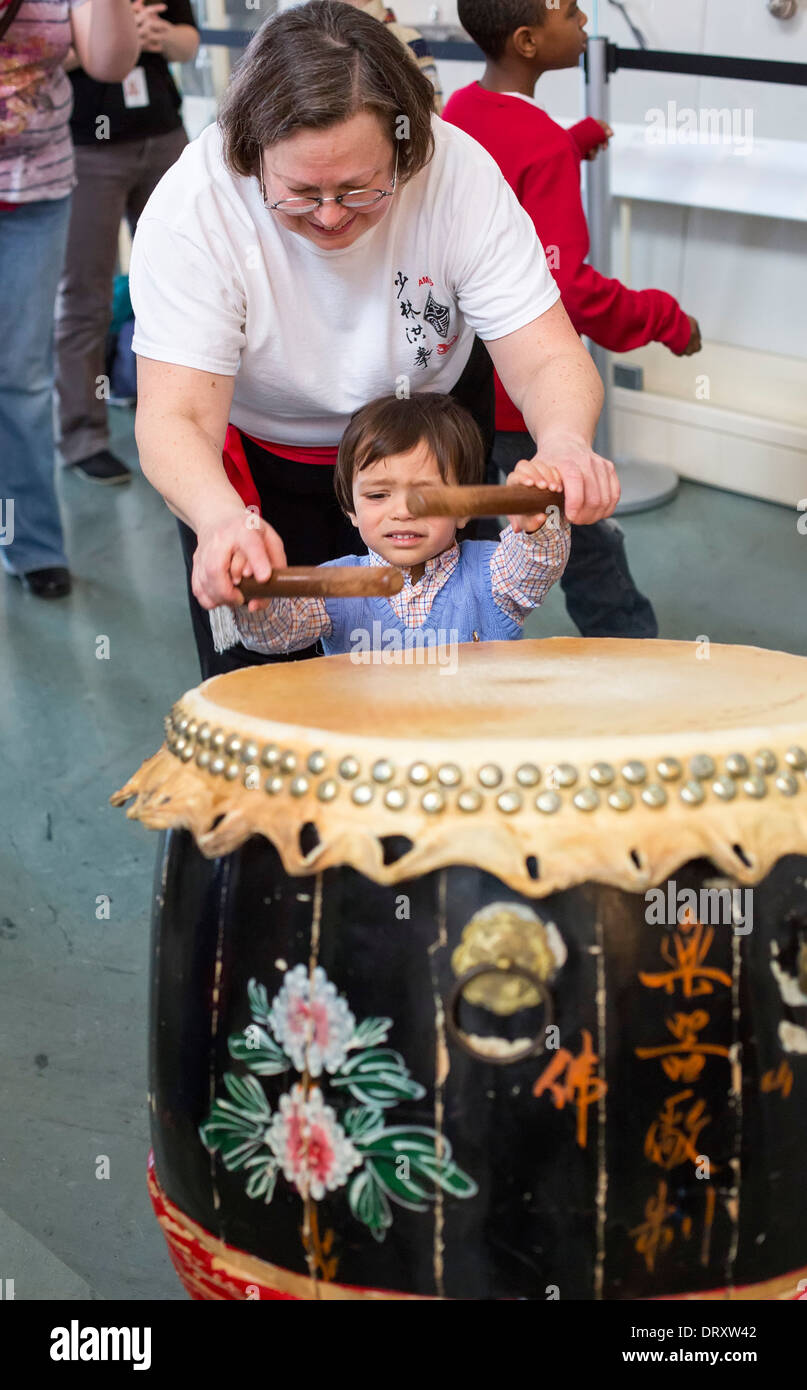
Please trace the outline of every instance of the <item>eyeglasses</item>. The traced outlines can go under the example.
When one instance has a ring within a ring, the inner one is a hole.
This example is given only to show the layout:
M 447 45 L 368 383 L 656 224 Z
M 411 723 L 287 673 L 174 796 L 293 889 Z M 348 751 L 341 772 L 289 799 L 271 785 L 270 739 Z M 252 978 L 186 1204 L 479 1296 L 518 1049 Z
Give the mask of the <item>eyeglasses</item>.
M 348 191 L 344 194 L 326 198 L 300 197 L 291 197 L 282 199 L 271 205 L 266 205 L 266 195 L 263 172 L 262 157 L 259 161 L 261 191 L 264 204 L 269 211 L 278 211 L 291 216 L 304 215 L 313 212 L 325 203 L 334 202 L 347 209 L 366 209 L 375 205 L 385 198 L 393 196 L 396 190 L 399 153 L 399 146 L 396 150 L 395 162 L 391 190 L 383 190 L 371 188 Z

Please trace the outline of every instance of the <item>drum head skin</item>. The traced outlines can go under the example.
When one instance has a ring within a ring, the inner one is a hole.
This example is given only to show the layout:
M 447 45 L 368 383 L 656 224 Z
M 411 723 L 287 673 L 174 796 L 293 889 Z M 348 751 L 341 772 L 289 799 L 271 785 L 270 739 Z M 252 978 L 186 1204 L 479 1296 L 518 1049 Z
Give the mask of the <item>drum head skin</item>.
M 212 679 L 180 698 L 167 723 L 166 743 L 111 800 L 119 805 L 135 797 L 128 814 L 155 828 L 188 827 L 208 858 L 230 852 L 256 832 L 272 840 L 292 875 L 347 863 L 378 883 L 394 883 L 453 863 L 480 866 L 522 893 L 536 898 L 591 879 L 642 893 L 687 861 L 703 856 L 740 882 L 757 882 L 782 855 L 807 851 L 807 659 L 782 653 L 719 644 L 554 638 L 548 640 L 364 653 L 252 668 Z M 412 846 L 400 854 L 401 836 Z

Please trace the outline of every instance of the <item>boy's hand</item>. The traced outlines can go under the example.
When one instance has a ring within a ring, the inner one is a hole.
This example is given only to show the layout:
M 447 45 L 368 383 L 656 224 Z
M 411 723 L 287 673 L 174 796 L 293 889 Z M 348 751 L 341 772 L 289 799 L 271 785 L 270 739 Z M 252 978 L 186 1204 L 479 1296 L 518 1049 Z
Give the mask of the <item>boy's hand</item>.
M 702 342 L 700 328 L 697 320 L 693 316 L 688 315 L 691 331 L 691 335 L 689 343 L 681 356 L 688 357 L 694 355 L 702 350 Z
M 601 151 L 607 148 L 608 144 L 614 133 L 612 128 L 604 121 L 598 120 L 598 124 L 603 128 L 604 136 L 602 143 L 592 149 L 586 156 L 587 161 L 593 161 Z
M 563 485 L 559 472 L 553 465 L 542 463 L 536 459 L 519 461 L 507 478 L 507 485 L 520 485 L 535 486 L 562 493 Z M 524 532 L 530 535 L 542 528 L 547 520 L 547 512 L 540 512 L 533 515 L 522 515 L 508 516 L 508 520 L 515 533 Z

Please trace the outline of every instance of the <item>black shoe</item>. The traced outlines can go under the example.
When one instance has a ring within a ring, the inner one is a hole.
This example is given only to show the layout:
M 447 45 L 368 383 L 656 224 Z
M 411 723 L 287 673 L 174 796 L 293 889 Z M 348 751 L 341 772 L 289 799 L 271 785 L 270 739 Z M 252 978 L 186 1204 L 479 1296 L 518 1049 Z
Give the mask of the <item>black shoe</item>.
M 34 570 L 27 572 L 20 577 L 24 587 L 35 597 L 48 599 L 64 597 L 71 592 L 71 577 L 67 568 L 59 566 Z
M 106 485 L 120 484 L 131 481 L 132 474 L 125 464 L 106 448 L 92 455 L 71 465 L 72 471 L 78 473 L 87 480 L 97 484 Z

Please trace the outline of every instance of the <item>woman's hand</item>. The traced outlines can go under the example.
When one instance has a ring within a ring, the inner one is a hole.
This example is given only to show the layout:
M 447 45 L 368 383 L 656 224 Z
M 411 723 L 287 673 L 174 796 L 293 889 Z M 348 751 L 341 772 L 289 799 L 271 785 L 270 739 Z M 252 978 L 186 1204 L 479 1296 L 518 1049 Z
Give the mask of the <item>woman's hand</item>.
M 133 0 L 132 8 L 141 51 L 158 53 L 162 52 L 164 41 L 171 33 L 173 26 L 168 22 L 160 18 L 161 13 L 168 7 L 163 3 L 147 4 L 142 0 Z
M 519 461 L 506 480 L 508 485 L 521 485 L 534 486 L 560 493 L 562 489 L 561 475 L 556 468 L 537 459 Z M 529 534 L 541 529 L 547 520 L 547 512 L 540 512 L 535 514 L 508 516 L 508 520 L 515 534 L 523 531 Z
M 268 580 L 274 568 L 285 567 L 287 563 L 283 543 L 278 533 L 253 511 L 242 508 L 227 517 L 202 527 L 197 535 L 198 543 L 193 562 L 192 591 L 203 609 L 210 610 L 221 605 L 239 607 L 245 601 L 237 586 L 244 576 L 252 576 L 261 583 Z M 253 601 L 256 608 L 265 606 L 264 601 Z
M 543 437 L 538 443 L 539 453 L 533 461 L 545 470 L 550 465 L 560 478 L 564 493 L 564 510 L 569 521 L 579 525 L 590 524 L 612 514 L 619 501 L 621 489 L 613 463 L 597 455 L 585 441 L 571 436 Z
M 613 513 L 621 493 L 613 464 L 594 453 L 588 441 L 593 440 L 603 401 L 603 385 L 595 366 L 570 321 L 561 300 L 523 328 L 497 340 L 486 341 L 486 346 L 508 395 L 524 417 L 528 431 L 536 442 L 538 464 L 552 465 L 560 475 L 565 493 L 565 514 L 570 523 L 590 524 Z
M 132 0 L 132 8 L 141 52 L 151 52 L 160 54 L 169 62 L 190 62 L 195 58 L 199 45 L 199 32 L 192 24 L 172 24 L 160 16 L 167 7 L 164 3 L 149 4 L 146 0 Z

